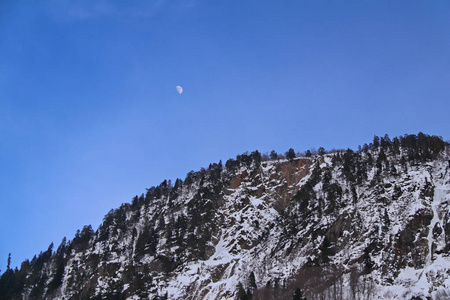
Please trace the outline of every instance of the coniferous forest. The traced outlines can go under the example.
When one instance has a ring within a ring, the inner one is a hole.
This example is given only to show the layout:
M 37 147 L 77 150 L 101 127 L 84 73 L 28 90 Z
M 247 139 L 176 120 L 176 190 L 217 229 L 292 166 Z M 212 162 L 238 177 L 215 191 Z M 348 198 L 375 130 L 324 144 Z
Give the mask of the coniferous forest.
M 210 164 L 207 168 L 189 172 L 184 179 L 166 180 L 107 213 L 98 229 L 86 224 L 69 240 L 65 236 L 57 247 L 52 242 L 47 249 L 22 262 L 19 268 L 12 268 L 7 257 L 7 268 L 0 277 L 0 299 L 213 299 L 361 299 L 390 295 L 391 290 L 400 291 L 410 299 L 419 299 L 402 279 L 404 270 L 410 268 L 427 272 L 428 296 L 439 297 L 447 295 L 444 283 L 450 282 L 450 236 L 449 187 L 450 169 L 449 144 L 440 137 L 421 133 L 391 138 L 387 135 L 374 137 L 372 141 L 355 149 L 339 150 L 311 149 L 299 154 L 292 147 L 282 155 L 274 151 L 262 154 L 258 151 L 237 155 L 235 159 Z M 429 271 L 440 260 L 440 269 Z

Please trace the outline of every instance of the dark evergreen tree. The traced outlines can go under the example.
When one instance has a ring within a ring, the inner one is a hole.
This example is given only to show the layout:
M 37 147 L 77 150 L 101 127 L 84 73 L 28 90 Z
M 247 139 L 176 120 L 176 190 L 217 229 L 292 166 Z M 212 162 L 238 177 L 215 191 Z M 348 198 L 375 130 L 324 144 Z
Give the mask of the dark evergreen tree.
M 387 160 L 387 156 L 382 148 L 379 153 L 379 155 L 377 159 L 377 162 L 385 162 Z
M 372 272 L 374 265 L 374 263 L 372 259 L 370 254 L 372 246 L 373 245 L 370 245 L 364 249 L 363 260 L 364 267 L 363 274 L 369 274 Z
M 241 165 L 247 166 L 247 167 L 251 165 L 252 161 L 252 158 L 249 154 L 248 156 L 248 152 L 246 152 L 240 155 L 237 155 L 236 159 L 239 163 Z
M 188 172 L 184 181 L 184 184 L 188 186 L 189 186 L 194 182 L 195 178 L 195 172 L 191 170 L 192 171 Z M 234 161 L 231 159 L 226 162 L 226 166 L 229 170 L 231 167 L 227 166 L 231 160 L 231 163 Z
M 370 147 L 366 144 L 368 143 L 365 143 L 362 148 L 362 151 L 366 153 L 368 152 L 369 148 Z
M 326 152 L 324 148 L 325 147 L 319 147 L 318 150 L 318 154 L 321 156 L 325 154 Z
M 385 134 L 385 136 L 380 138 L 380 147 L 384 149 L 386 149 L 390 147 L 391 145 L 391 141 L 388 135 L 389 134 Z
M 293 160 L 296 156 L 296 154 L 293 148 L 290 148 L 286 153 L 286 157 L 289 161 L 293 161 Z
M 305 153 L 306 158 L 307 157 L 311 157 L 312 155 L 311 151 L 309 150 L 308 149 Z
M 89 246 L 89 242 L 93 236 L 94 232 L 91 225 L 85 225 L 82 230 L 81 232 L 78 230 L 72 242 L 73 246 L 76 250 L 81 251 L 86 250 Z M 121 223 L 117 220 L 118 218 L 118 212 L 117 210 L 115 214 L 116 224 Z M 125 227 L 125 224 L 121 225 Z
M 183 184 L 183 181 L 179 178 L 177 178 L 174 185 L 174 190 L 177 190 L 181 188 Z
M 250 156 L 251 156 L 253 162 L 256 166 L 260 166 L 261 162 L 262 159 L 261 154 L 258 150 L 256 150 L 252 152 Z
M 276 150 L 272 150 L 270 153 L 270 159 L 273 160 L 277 160 L 278 156 L 277 152 L 274 151 Z
M 334 251 L 331 248 L 331 244 L 328 238 L 325 235 L 325 237 L 322 244 L 320 248 L 321 254 L 320 259 L 322 263 L 327 263 L 331 260 L 330 259 L 329 257 L 334 255 Z
M 13 299 L 13 296 L 16 296 L 19 292 L 20 294 L 20 289 L 21 289 L 17 284 L 16 276 L 13 270 L 9 268 L 4 272 L 0 278 L 0 298 L 1 300 L 5 299 L 6 300 Z
M 58 262 L 57 261 L 57 266 L 52 281 L 49 283 L 48 288 L 47 294 L 49 294 L 58 288 L 62 283 L 64 275 L 64 262 L 62 261 Z
M 392 150 L 392 152 L 396 155 L 400 154 L 400 141 L 398 137 L 394 137 L 392 140 L 391 146 Z
M 33 287 L 30 293 L 30 298 L 33 299 L 42 299 L 42 295 L 44 295 L 45 284 L 48 279 L 48 276 L 44 273 L 43 275 L 38 277 L 36 285 Z
M 252 271 L 249 276 L 249 288 L 252 292 L 257 289 L 256 280 L 254 272 Z
M 344 153 L 343 158 L 343 172 L 349 181 L 353 182 L 355 179 L 355 158 L 354 160 L 355 155 L 354 151 L 348 148 L 346 152 Z
M 240 300 L 249 300 L 251 299 L 251 295 L 249 296 L 247 292 L 245 290 L 241 282 L 239 282 L 237 286 L 237 299 Z
M 10 270 L 11 258 L 11 253 L 8 254 L 7 265 L 7 270 Z
M 376 149 L 380 146 L 380 138 L 376 135 L 374 135 L 373 142 L 373 148 Z
M 403 168 L 403 169 L 406 173 L 407 169 L 407 164 L 406 160 L 404 156 L 402 156 L 400 160 L 400 163 Z

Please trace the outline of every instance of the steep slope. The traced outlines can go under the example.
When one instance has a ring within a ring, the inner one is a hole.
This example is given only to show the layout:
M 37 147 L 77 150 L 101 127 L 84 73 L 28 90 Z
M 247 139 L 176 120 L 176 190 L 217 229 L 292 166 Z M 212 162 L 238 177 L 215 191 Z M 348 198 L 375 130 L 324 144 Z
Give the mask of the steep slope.
M 52 245 L 38 256 L 23 263 L 20 270 L 7 270 L 0 279 L 1 299 L 71 299 L 237 299 L 291 299 L 295 289 L 300 288 L 308 299 L 409 299 L 416 297 L 430 297 L 438 299 L 450 291 L 450 217 L 448 204 L 450 200 L 450 147 L 441 138 L 420 133 L 392 139 L 376 137 L 372 143 L 355 152 L 350 150 L 285 160 L 262 161 L 259 151 L 241 155 L 225 164 L 212 164 L 206 169 L 188 173 L 184 181 L 164 182 L 106 215 L 103 223 L 97 231 L 86 225 L 71 241 L 64 240 L 55 252 Z

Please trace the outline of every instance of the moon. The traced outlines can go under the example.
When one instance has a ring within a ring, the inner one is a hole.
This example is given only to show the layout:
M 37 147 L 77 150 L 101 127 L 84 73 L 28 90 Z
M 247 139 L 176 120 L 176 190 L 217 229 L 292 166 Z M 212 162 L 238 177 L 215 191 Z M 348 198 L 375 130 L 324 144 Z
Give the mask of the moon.
M 176 89 L 179 94 L 182 94 L 183 90 L 184 89 L 180 86 L 176 86 Z

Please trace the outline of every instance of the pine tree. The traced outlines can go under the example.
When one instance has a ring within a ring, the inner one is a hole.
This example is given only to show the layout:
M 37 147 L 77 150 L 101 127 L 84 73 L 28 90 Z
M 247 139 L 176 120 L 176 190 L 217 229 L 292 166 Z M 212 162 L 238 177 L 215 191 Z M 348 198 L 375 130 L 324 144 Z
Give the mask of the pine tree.
M 380 144 L 381 148 L 386 149 L 391 146 L 391 141 L 388 135 L 389 134 L 385 134 L 385 136 L 380 138 Z
M 366 144 L 368 143 L 365 143 L 362 148 L 362 151 L 366 153 L 368 152 L 369 148 L 370 147 Z
M 374 149 L 377 149 L 380 145 L 380 138 L 376 135 L 374 135 L 373 141 L 373 145 Z
M 177 178 L 174 185 L 174 189 L 177 190 L 181 188 L 183 184 L 183 181 L 179 178 Z
M 334 251 L 331 248 L 331 244 L 328 238 L 325 235 L 325 237 L 322 244 L 320 248 L 321 252 L 321 261 L 324 263 L 328 263 L 330 260 L 329 256 L 330 256 L 334 255 Z
M 257 289 L 256 281 L 254 272 L 252 271 L 249 276 L 249 287 L 252 292 Z
M 318 153 L 320 156 L 324 155 L 326 151 L 325 151 L 324 147 L 319 147 L 318 149 Z
M 11 258 L 11 253 L 8 254 L 7 265 L 7 270 L 10 270 Z
M 286 153 L 286 157 L 289 161 L 293 161 L 293 160 L 296 156 L 295 152 L 293 148 L 290 148 Z
M 261 162 L 262 159 L 261 154 L 258 150 L 256 150 L 252 152 L 251 155 L 252 160 L 256 166 L 260 166 Z
M 270 153 L 270 159 L 273 160 L 277 160 L 278 156 L 277 152 L 274 150 L 273 149 Z

